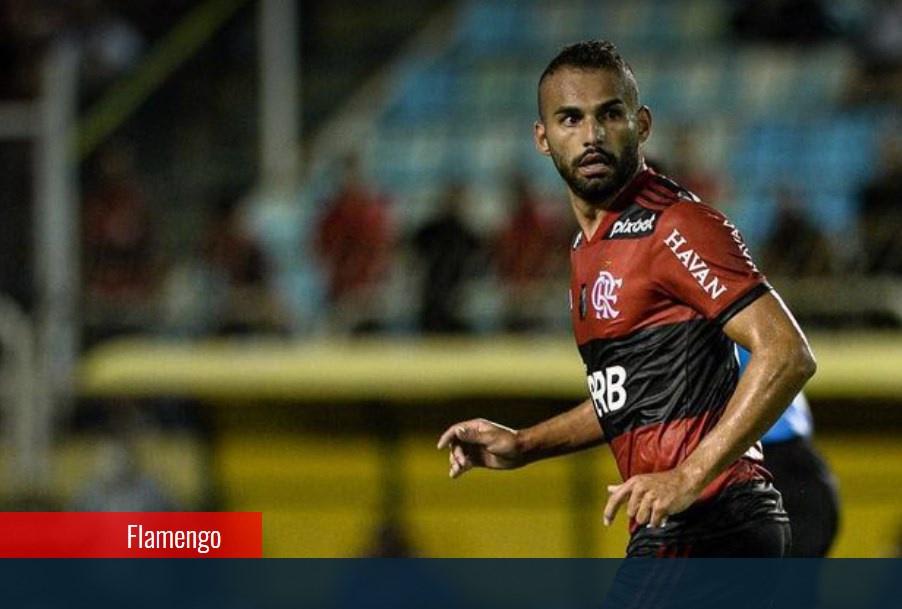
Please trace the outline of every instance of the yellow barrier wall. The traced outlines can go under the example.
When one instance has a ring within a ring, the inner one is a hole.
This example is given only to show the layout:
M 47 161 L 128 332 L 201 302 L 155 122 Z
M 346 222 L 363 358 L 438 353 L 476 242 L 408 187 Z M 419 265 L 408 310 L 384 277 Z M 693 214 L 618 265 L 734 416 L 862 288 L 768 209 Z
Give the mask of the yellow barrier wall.
M 434 436 L 406 436 L 397 451 L 388 455 L 375 443 L 376 434 L 362 438 L 332 432 L 271 434 L 231 427 L 215 438 L 213 472 L 225 509 L 264 511 L 265 551 L 269 556 L 352 556 L 368 552 L 389 505 L 394 505 L 416 551 L 427 556 L 621 556 L 627 540 L 624 521 L 606 530 L 599 523 L 605 485 L 617 477 L 603 447 L 588 457 L 570 457 L 533 465 L 517 472 L 475 472 L 454 483 L 446 478 L 447 458 L 433 449 Z M 181 395 L 252 408 L 263 401 L 338 403 L 352 401 L 422 404 L 434 400 L 474 397 L 577 400 L 585 394 L 584 372 L 570 338 L 327 341 L 311 343 L 259 342 L 218 342 L 186 344 L 130 339 L 102 345 L 86 355 L 79 368 L 78 389 L 83 396 L 102 397 Z M 818 435 L 817 442 L 840 477 L 844 520 L 834 556 L 888 556 L 894 554 L 902 525 L 902 444 L 890 430 L 883 434 Z M 810 336 L 819 362 L 819 373 L 805 389 L 810 397 L 850 401 L 849 422 L 863 418 L 868 398 L 902 403 L 902 337 L 892 333 L 823 333 Z M 394 502 L 384 492 L 394 484 L 402 490 Z M 396 472 L 397 479 L 387 480 L 386 472 Z
M 402 494 L 400 515 L 416 553 L 436 557 L 573 557 L 580 542 L 588 545 L 588 556 L 622 557 L 627 538 L 623 516 L 609 528 L 602 527 L 599 519 L 605 498 L 604 485 L 618 478 L 604 446 L 582 456 L 567 456 L 511 472 L 474 471 L 455 481 L 447 478 L 447 456 L 433 449 L 434 437 L 405 437 L 394 464 L 401 473 Z M 361 555 L 370 548 L 383 515 L 378 445 L 360 439 L 328 440 L 318 437 L 287 435 L 279 437 L 232 435 L 220 439 L 217 478 L 226 495 L 226 509 L 263 511 L 266 556 L 344 557 Z M 893 555 L 902 525 L 902 446 L 894 438 L 875 435 L 820 436 L 817 444 L 839 477 L 843 506 L 843 522 L 833 557 L 880 557 Z M 573 497 L 573 475 L 580 463 L 587 466 L 596 489 L 580 514 Z M 582 528 L 574 531 L 574 522 L 582 516 Z
M 397 339 L 336 340 L 313 342 L 257 341 L 220 341 L 184 343 L 142 339 L 118 340 L 95 348 L 82 359 L 77 378 L 78 391 L 82 396 L 105 397 L 179 395 L 210 399 L 363 400 L 377 399 L 403 401 L 485 396 L 576 399 L 586 395 L 583 367 L 572 339 L 566 337 L 544 338 L 495 337 L 484 339 L 401 340 Z M 894 333 L 823 333 L 810 336 L 820 368 L 805 390 L 813 398 L 902 398 L 902 336 Z

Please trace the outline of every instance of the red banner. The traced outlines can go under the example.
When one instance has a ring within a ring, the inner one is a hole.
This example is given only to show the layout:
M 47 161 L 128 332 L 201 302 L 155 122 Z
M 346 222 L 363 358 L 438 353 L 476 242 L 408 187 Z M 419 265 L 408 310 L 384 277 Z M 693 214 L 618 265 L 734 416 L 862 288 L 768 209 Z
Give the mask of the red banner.
M 0 557 L 6 558 L 262 558 L 262 512 L 6 512 L 0 514 Z

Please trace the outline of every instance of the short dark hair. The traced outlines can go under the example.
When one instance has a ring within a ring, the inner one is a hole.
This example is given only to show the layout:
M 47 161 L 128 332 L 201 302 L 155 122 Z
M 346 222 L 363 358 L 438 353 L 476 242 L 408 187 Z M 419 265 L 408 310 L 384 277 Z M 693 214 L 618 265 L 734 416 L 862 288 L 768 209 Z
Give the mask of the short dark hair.
M 543 81 L 563 67 L 572 67 L 586 69 L 604 69 L 616 72 L 623 78 L 627 88 L 627 93 L 632 99 L 628 100 L 638 105 L 639 95 L 638 85 L 632 68 L 622 57 L 613 43 L 602 40 L 592 40 L 574 43 L 563 48 L 550 62 L 543 72 L 538 83 L 539 92 Z M 541 103 L 538 110 L 541 116 Z

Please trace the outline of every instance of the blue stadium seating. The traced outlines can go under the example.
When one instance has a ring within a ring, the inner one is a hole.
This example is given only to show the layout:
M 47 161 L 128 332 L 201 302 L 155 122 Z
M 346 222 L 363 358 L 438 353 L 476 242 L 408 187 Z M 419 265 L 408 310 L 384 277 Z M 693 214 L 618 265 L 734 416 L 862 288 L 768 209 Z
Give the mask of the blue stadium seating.
M 461 3 L 450 46 L 434 59 L 410 58 L 403 80 L 378 118 L 374 135 L 366 145 L 364 161 L 371 177 L 396 200 L 400 226 L 410 226 L 427 216 L 444 183 L 460 179 L 482 193 L 497 191 L 512 168 L 519 167 L 543 190 L 562 192 L 552 164 L 533 150 L 531 132 L 536 113 L 536 80 L 547 61 L 563 44 L 592 37 L 612 39 L 636 69 L 644 102 L 652 107 L 657 123 L 652 149 L 666 162 L 675 158 L 671 142 L 677 129 L 693 128 L 704 141 L 706 169 L 731 175 L 730 200 L 711 202 L 727 207 L 753 242 L 767 233 L 773 216 L 775 188 L 787 182 L 806 198 L 813 219 L 829 231 L 839 231 L 855 218 L 855 194 L 870 174 L 880 122 L 871 115 L 849 114 L 841 110 L 842 88 L 853 66 L 851 49 L 838 45 L 789 50 L 759 45 L 740 45 L 731 39 L 728 20 L 729 3 L 718 0 L 635 0 L 631 2 L 576 0 L 539 1 L 471 0 Z M 500 198 L 487 196 L 478 205 L 501 205 Z

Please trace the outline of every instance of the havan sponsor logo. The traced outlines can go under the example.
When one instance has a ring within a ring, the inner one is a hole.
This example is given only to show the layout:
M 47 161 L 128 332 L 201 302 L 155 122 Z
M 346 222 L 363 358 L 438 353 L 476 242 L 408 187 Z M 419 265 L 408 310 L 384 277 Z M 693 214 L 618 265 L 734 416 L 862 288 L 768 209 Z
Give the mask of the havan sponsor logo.
M 680 249 L 687 244 L 687 240 L 677 229 L 673 229 L 671 233 L 664 241 L 665 245 L 673 252 L 676 257 L 695 279 L 705 292 L 715 300 L 727 290 L 727 286 L 722 284 L 718 278 L 711 273 L 707 263 L 692 248 Z
M 758 273 L 759 272 L 755 264 L 740 232 L 736 226 L 727 220 L 723 221 L 724 226 L 730 229 L 732 238 L 739 249 L 739 251 L 746 263 L 754 273 Z

